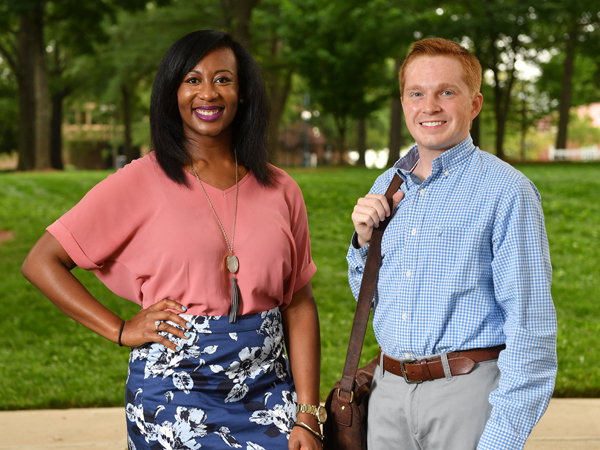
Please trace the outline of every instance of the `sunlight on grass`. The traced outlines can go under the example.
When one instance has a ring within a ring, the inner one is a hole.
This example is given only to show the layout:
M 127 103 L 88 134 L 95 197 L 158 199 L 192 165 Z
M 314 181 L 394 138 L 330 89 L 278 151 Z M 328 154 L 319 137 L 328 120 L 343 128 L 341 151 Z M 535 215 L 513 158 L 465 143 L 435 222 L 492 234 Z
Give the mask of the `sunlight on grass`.
M 4 344 L 0 349 L 0 409 L 58 408 L 66 407 L 115 406 L 123 405 L 128 351 L 94 334 L 63 315 L 20 275 L 20 266 L 28 251 L 47 226 L 76 203 L 92 186 L 107 176 L 109 172 L 71 172 L 67 173 L 0 174 L 0 229 L 14 231 L 14 238 L 0 244 L 0 294 L 5 312 L 0 319 L 0 336 Z M 600 397 L 600 347 L 597 342 L 600 331 L 600 247 L 598 241 L 600 230 L 600 164 L 567 164 L 562 165 L 528 165 L 517 167 L 536 183 L 542 195 L 554 271 L 553 295 L 557 310 L 559 330 L 558 337 L 559 371 L 555 396 Z M 322 339 L 322 398 L 341 375 L 355 307 L 355 302 L 347 283 L 346 253 L 353 230 L 350 215 L 357 198 L 365 194 L 381 171 L 353 168 L 311 169 L 288 170 L 302 188 L 308 211 L 313 255 L 319 270 L 312 281 L 320 316 Z M 131 317 L 138 309 L 137 305 L 114 296 L 90 273 L 77 269 L 76 274 L 97 298 L 122 317 Z M 370 325 L 363 352 L 363 363 L 368 362 L 378 350 Z

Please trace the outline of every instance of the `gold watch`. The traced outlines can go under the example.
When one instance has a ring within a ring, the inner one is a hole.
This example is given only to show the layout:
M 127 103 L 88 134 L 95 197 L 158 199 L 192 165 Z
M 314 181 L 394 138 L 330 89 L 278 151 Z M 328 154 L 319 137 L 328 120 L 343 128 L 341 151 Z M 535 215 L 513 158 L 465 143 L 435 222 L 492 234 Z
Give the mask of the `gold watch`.
M 306 413 L 311 414 L 315 416 L 319 424 L 323 424 L 327 419 L 327 414 L 326 410 L 323 406 L 319 405 L 297 404 L 297 413 Z

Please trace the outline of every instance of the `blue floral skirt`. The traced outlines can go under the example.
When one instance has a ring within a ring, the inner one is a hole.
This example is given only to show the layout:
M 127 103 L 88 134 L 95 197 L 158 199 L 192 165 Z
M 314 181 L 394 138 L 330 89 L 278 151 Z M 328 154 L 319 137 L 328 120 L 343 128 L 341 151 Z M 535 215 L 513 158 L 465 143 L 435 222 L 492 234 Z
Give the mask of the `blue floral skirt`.
M 230 324 L 227 316 L 208 316 L 186 315 L 180 316 L 194 325 L 188 340 L 168 335 L 182 350 L 176 353 L 160 344 L 152 343 L 131 349 L 126 392 L 126 409 L 129 450 L 152 449 L 192 450 L 204 447 L 212 449 L 241 448 L 249 450 L 276 449 L 287 449 L 289 436 L 296 419 L 297 400 L 288 360 L 284 352 L 281 314 L 278 307 L 265 312 L 238 317 L 237 323 Z

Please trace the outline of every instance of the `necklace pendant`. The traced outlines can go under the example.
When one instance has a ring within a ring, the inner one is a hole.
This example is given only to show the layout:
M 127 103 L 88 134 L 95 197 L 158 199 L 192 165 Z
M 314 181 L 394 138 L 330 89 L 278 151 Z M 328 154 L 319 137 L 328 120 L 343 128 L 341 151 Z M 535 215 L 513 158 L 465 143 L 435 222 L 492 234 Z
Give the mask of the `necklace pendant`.
M 234 255 L 228 255 L 226 259 L 227 267 L 230 272 L 230 273 L 234 274 L 238 271 L 239 267 L 239 263 L 238 258 Z

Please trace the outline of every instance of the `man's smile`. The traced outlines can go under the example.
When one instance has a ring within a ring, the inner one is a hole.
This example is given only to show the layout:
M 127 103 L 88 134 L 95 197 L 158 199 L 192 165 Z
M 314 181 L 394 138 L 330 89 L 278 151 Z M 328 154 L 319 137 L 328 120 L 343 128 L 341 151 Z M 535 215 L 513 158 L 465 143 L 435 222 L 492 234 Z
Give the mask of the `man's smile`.
M 421 122 L 420 124 L 425 127 L 436 127 L 442 125 L 446 123 L 446 121 L 433 121 L 429 122 Z

